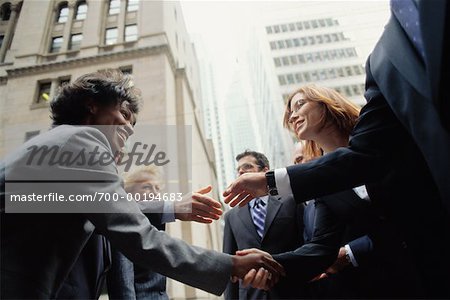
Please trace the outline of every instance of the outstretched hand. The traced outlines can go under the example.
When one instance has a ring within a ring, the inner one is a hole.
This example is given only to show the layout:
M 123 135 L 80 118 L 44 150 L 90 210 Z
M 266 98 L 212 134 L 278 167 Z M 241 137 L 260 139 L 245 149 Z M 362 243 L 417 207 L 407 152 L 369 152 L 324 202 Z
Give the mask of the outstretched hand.
M 214 220 L 218 220 L 222 214 L 221 203 L 206 195 L 208 193 L 212 190 L 212 186 L 207 186 L 191 194 L 184 195 L 181 201 L 175 203 L 175 218 L 184 221 L 193 221 L 201 223 L 210 223 Z
M 243 279 L 243 285 L 246 286 L 250 285 L 255 288 L 268 290 L 276 284 L 281 276 L 285 276 L 284 268 L 272 258 L 270 254 L 258 249 L 247 249 L 247 250 L 236 251 L 236 256 L 233 257 L 233 273 L 232 275 Z
M 223 194 L 224 198 L 225 196 L 224 202 L 228 204 L 232 207 L 238 205 L 242 207 L 252 200 L 253 198 L 263 196 L 268 194 L 267 185 L 267 181 L 264 172 L 258 172 L 256 173 L 247 173 L 243 174 L 236 179 L 233 183 L 231 183 Z

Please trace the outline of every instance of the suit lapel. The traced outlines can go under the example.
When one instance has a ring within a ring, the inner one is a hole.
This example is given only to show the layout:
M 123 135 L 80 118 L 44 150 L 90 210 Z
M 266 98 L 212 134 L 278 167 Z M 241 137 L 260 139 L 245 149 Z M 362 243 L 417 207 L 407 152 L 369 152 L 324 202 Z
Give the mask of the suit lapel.
M 426 56 L 427 71 L 430 82 L 429 83 L 431 88 L 432 98 L 435 105 L 439 105 L 438 100 L 438 93 L 440 90 L 441 66 L 443 53 L 448 49 L 443 49 L 443 43 L 445 28 L 445 18 L 447 1 L 442 0 L 438 1 L 434 1 L 419 1 L 418 6 L 420 20 L 421 24 L 422 38 L 424 45 Z
M 250 236 L 254 237 L 258 242 L 259 244 L 261 241 L 257 232 L 250 213 L 250 207 L 251 206 L 247 205 L 246 206 L 239 208 L 238 213 L 237 213 L 239 218 L 248 232 L 249 232 Z
M 385 26 L 390 28 L 385 30 L 379 42 L 381 46 L 374 49 L 383 50 L 385 55 L 378 55 L 374 58 L 378 58 L 381 60 L 388 58 L 392 64 L 402 75 L 416 90 L 418 92 L 429 99 L 431 96 L 430 88 L 427 79 L 424 65 L 417 53 L 413 51 L 411 44 L 406 34 L 401 27 L 396 18 L 392 16 L 387 25 Z M 378 61 L 374 59 L 370 62 L 376 64 Z
M 263 234 L 262 241 L 265 237 L 268 231 L 278 212 L 282 205 L 282 203 L 279 198 L 269 196 L 268 200 L 268 204 L 265 222 L 264 236 Z

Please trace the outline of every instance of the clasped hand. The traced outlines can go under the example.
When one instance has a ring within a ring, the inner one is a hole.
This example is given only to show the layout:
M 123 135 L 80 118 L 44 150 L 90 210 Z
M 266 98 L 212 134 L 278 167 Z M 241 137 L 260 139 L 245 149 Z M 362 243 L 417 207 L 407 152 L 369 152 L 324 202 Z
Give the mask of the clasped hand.
M 239 278 L 243 280 L 242 284 L 245 287 L 250 285 L 255 288 L 266 290 L 270 289 L 279 281 L 280 277 L 286 275 L 283 267 L 279 263 L 274 260 L 270 254 L 259 249 L 252 248 L 252 249 L 241 250 L 236 252 L 236 256 L 233 257 L 234 263 L 233 275 L 231 279 L 235 283 Z

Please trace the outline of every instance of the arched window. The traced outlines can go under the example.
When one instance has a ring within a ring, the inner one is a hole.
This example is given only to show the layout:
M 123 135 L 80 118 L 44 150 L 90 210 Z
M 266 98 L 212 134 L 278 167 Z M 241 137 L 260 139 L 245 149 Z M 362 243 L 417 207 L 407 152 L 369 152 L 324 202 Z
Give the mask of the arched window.
M 68 18 L 69 10 L 67 2 L 63 2 L 65 3 L 60 4 L 58 11 L 57 17 L 56 20 L 59 23 L 64 23 L 66 22 Z
M 88 7 L 86 1 L 81 1 L 77 3 L 76 15 L 75 19 L 78 20 L 82 20 L 86 19 L 87 11 Z
M 0 9 L 0 20 L 3 21 L 8 21 L 10 19 L 11 11 L 11 4 L 8 2 L 3 4 Z

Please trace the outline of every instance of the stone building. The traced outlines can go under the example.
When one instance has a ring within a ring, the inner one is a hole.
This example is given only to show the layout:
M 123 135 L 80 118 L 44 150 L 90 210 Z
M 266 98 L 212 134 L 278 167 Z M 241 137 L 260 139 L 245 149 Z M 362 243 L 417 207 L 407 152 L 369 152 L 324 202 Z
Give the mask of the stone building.
M 4 156 L 26 140 L 48 129 L 51 123 L 49 116 L 49 102 L 55 95 L 60 85 L 85 73 L 108 68 L 117 68 L 133 74 L 135 83 L 141 90 L 144 102 L 137 124 L 173 125 L 190 126 L 192 138 L 189 144 L 182 129 L 178 130 L 178 147 L 191 146 L 192 161 L 192 173 L 183 169 L 179 184 L 182 191 L 195 190 L 208 184 L 217 186 L 212 143 L 205 138 L 202 118 L 200 114 L 201 94 L 195 50 L 187 34 L 180 5 L 177 1 L 101 0 L 69 1 L 51 0 L 42 1 L 26 0 L 0 0 L 0 125 L 0 158 Z M 178 222 L 169 225 L 168 233 L 195 245 L 221 250 L 221 229 L 217 222 L 209 226 Z M 173 298 L 213 298 L 209 294 L 170 280 L 168 287 L 169 295 Z

